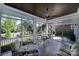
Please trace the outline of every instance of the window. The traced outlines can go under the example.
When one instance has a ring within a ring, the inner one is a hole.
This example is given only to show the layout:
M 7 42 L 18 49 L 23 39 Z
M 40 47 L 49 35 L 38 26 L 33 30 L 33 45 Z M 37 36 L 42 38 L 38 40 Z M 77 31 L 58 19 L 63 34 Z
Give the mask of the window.
M 1 50 L 2 53 L 6 51 L 11 50 L 10 44 L 16 41 L 17 40 L 19 40 L 20 42 L 21 38 L 21 19 L 16 17 L 14 19 L 14 16 L 6 15 L 7 14 L 2 14 L 1 19 L 1 44 L 2 48 L 1 46 L 2 52 Z
M 36 26 L 37 32 L 37 38 L 40 39 L 42 38 L 42 36 L 46 35 L 46 24 L 41 22 L 36 22 Z
M 0 38 L 1 42 L 0 40 L 1 44 L 0 43 L 1 47 L 1 53 L 5 52 L 9 50 L 12 50 L 12 48 L 15 49 L 13 46 L 14 43 L 17 43 L 17 48 L 19 46 L 17 42 L 16 42 L 17 40 L 20 44 L 21 47 L 23 44 L 23 46 L 31 43 L 34 43 L 33 40 L 35 38 L 35 34 L 33 34 L 36 32 L 34 32 L 37 28 L 37 32 L 36 35 L 39 37 L 43 36 L 45 32 L 45 29 L 46 25 L 45 24 L 38 21 L 37 20 L 36 25 L 34 22 L 35 19 L 35 22 L 38 17 L 31 15 L 27 13 L 25 13 L 21 11 L 17 10 L 13 8 L 10 9 L 7 5 L 7 8 L 6 5 L 4 5 L 5 9 L 4 7 L 3 11 L 1 15 L 1 19 L 0 20 L 1 20 L 0 24 L 1 22 L 0 30 L 1 28 L 0 33 L 1 31 L 0 36 L 1 34 Z M 34 25 L 38 26 L 35 28 L 34 29 Z
M 33 43 L 33 20 L 23 19 L 22 20 L 22 39 L 23 45 L 30 44 L 28 43 Z

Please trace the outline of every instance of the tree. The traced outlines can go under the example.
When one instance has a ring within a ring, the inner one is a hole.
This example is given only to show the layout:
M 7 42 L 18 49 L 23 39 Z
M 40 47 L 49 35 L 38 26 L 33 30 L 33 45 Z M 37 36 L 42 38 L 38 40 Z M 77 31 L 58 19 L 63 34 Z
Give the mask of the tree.
M 37 29 L 38 34 L 41 30 L 43 33 L 46 26 L 46 24 L 43 24 L 43 25 L 37 28 Z
M 5 21 L 4 22 L 3 26 L 3 30 L 5 33 L 5 38 L 7 39 L 11 38 L 11 32 L 17 31 L 16 30 L 16 25 L 12 18 L 11 17 L 7 17 Z
M 27 31 L 31 32 L 32 34 L 33 32 L 33 24 L 25 21 L 24 20 L 22 24 L 26 30 Z

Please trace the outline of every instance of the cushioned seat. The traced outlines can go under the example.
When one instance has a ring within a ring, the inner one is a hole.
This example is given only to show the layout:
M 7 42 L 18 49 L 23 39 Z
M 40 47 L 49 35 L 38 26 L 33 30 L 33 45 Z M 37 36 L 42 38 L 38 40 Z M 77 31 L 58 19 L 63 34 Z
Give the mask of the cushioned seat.
M 12 52 L 10 51 L 9 51 L 2 53 L 2 56 L 12 56 Z

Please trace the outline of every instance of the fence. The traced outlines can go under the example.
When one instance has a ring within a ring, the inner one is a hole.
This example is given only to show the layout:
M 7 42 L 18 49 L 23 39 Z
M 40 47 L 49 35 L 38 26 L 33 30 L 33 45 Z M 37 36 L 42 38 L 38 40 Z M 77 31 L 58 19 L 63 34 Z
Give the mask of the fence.
M 12 43 L 16 41 L 18 39 L 3 39 L 5 40 L 1 40 L 1 46 L 4 46 Z
M 2 46 L 3 46 L 13 43 L 17 40 L 21 41 L 19 42 L 23 42 L 27 41 L 28 42 L 32 40 L 33 38 L 33 36 L 31 35 L 27 35 L 27 36 L 14 38 L 8 39 L 4 39 L 0 41 L 1 45 Z

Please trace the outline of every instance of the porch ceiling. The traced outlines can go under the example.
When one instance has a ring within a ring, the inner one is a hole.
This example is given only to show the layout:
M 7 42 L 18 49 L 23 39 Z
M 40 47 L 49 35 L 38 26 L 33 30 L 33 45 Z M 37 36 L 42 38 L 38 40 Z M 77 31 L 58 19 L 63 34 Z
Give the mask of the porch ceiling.
M 75 4 L 71 3 L 67 4 L 69 3 L 62 3 L 64 4 L 60 3 L 4 3 L 7 5 L 17 9 L 21 10 L 25 12 L 27 12 L 40 17 L 42 18 L 46 18 L 45 15 L 46 11 L 48 15 L 48 18 L 47 19 L 57 18 L 58 17 L 70 14 L 76 12 L 77 12 L 77 10 L 79 6 L 79 4 L 73 3 Z M 48 11 L 45 10 L 48 8 Z

